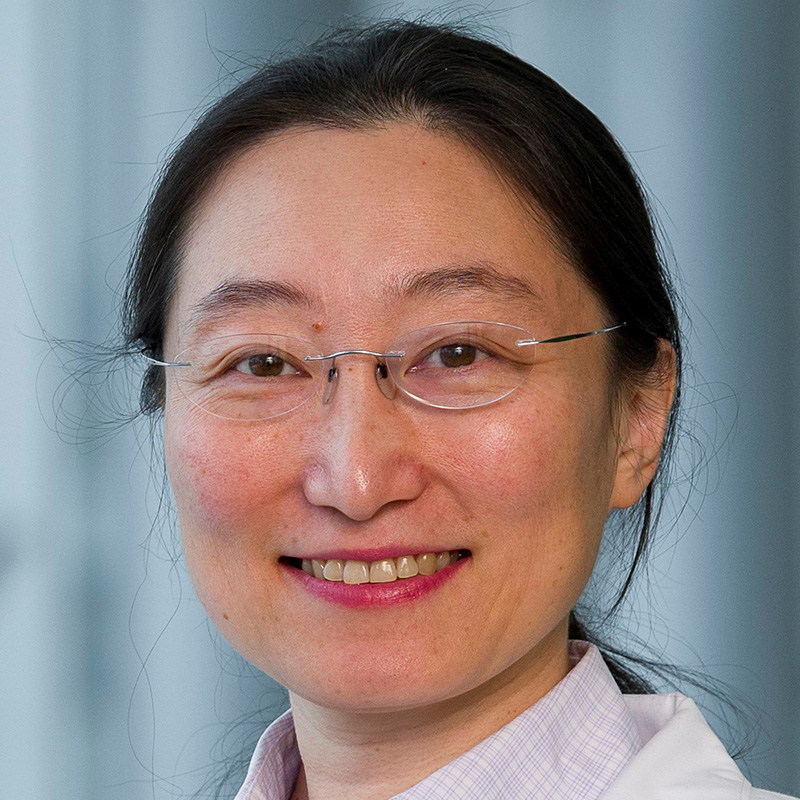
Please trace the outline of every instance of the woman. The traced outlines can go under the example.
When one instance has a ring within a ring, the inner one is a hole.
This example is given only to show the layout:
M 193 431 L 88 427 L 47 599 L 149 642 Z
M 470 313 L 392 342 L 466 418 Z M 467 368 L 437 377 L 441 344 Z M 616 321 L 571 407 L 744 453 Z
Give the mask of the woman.
M 647 694 L 646 684 L 592 644 L 575 610 L 605 535 L 623 538 L 635 523 L 622 598 L 645 548 L 656 505 L 654 484 L 674 427 L 682 355 L 676 314 L 642 193 L 620 149 L 599 121 L 549 78 L 493 45 L 441 28 L 398 22 L 334 35 L 297 58 L 266 67 L 212 108 L 174 154 L 150 203 L 125 303 L 128 340 L 151 361 L 142 392 L 144 409 L 164 415 L 165 454 L 192 580 L 211 618 L 236 650 L 288 688 L 292 711 L 274 723 L 260 740 L 238 800 L 322 798 L 754 798 L 774 796 L 751 788 L 688 698 Z

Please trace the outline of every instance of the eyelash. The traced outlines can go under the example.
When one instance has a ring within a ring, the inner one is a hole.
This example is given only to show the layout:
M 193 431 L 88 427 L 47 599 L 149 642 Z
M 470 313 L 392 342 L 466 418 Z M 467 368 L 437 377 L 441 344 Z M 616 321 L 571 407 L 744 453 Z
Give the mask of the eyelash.
M 204 376 L 203 381 L 213 381 L 225 378 L 235 378 L 263 380 L 273 377 L 307 377 L 314 372 L 308 370 L 302 360 L 302 355 L 292 354 L 279 348 L 268 345 L 262 348 L 244 346 L 215 359 L 200 371 Z M 428 370 L 441 370 L 455 372 L 479 368 L 480 363 L 489 360 L 506 360 L 507 356 L 497 353 L 493 347 L 468 336 L 463 338 L 444 339 L 432 344 L 404 368 L 406 374 Z M 281 360 L 279 373 L 270 374 L 269 356 Z M 247 363 L 262 356 L 264 370 L 260 376 L 253 371 L 259 365 Z M 449 348 L 451 363 L 447 363 L 448 355 L 444 354 Z
M 305 371 L 297 367 L 290 358 L 276 352 L 265 352 L 261 353 L 254 353 L 235 360 L 231 360 L 230 366 L 226 368 L 226 372 L 234 371 L 254 377 L 282 377 L 286 374 L 284 371 L 287 367 L 294 372 L 288 374 L 302 375 Z M 244 369 L 240 369 L 240 365 L 248 364 L 251 360 L 262 356 L 271 357 L 278 359 L 282 362 L 281 371 L 278 375 L 272 376 L 259 376 L 250 371 Z

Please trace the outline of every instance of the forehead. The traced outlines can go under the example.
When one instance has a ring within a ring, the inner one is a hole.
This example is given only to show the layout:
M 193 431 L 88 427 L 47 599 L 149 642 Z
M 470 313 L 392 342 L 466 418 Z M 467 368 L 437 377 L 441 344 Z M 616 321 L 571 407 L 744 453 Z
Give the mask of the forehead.
M 250 286 L 254 306 L 282 307 L 298 315 L 335 315 L 339 320 L 405 303 L 440 303 L 445 295 L 457 304 L 489 304 L 485 311 L 496 316 L 510 303 L 520 313 L 540 311 L 546 305 L 554 315 L 566 305 L 575 305 L 586 292 L 576 273 L 553 246 L 550 236 L 489 164 L 458 140 L 405 123 L 386 128 L 360 131 L 303 129 L 284 133 L 246 152 L 225 169 L 201 204 L 192 222 L 168 327 L 174 333 L 213 317 L 213 310 L 243 311 Z

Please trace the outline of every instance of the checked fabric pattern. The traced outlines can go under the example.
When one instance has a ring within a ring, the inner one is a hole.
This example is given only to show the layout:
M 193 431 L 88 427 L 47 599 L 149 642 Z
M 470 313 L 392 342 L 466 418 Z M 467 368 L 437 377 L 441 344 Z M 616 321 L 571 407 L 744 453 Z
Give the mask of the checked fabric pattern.
M 417 784 L 395 796 L 394 800 L 562 800 L 596 800 L 638 751 L 642 745 L 635 723 L 616 684 L 595 647 L 584 642 L 571 641 L 569 653 L 572 667 L 567 676 L 539 701 L 498 731 Z M 290 710 L 273 722 L 259 740 L 245 782 L 234 800 L 289 800 L 301 763 Z

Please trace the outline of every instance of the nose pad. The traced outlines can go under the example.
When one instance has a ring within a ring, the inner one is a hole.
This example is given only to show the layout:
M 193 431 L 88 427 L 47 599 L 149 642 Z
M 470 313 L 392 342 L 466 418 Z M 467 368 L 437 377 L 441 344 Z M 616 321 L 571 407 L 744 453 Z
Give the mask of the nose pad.
M 338 369 L 335 365 L 330 367 L 328 371 L 323 394 L 323 403 L 327 404 L 333 396 L 338 380 Z
M 397 393 L 397 387 L 395 382 L 390 375 L 389 371 L 385 363 L 377 362 L 375 370 L 376 380 L 383 395 L 388 399 L 393 400 Z
M 392 378 L 385 363 L 377 362 L 375 369 L 376 381 L 383 395 L 388 399 L 393 400 L 397 394 L 397 388 L 396 384 Z M 337 367 L 334 365 L 329 368 L 326 376 L 323 394 L 323 404 L 329 403 L 335 392 L 339 377 L 339 372 Z

